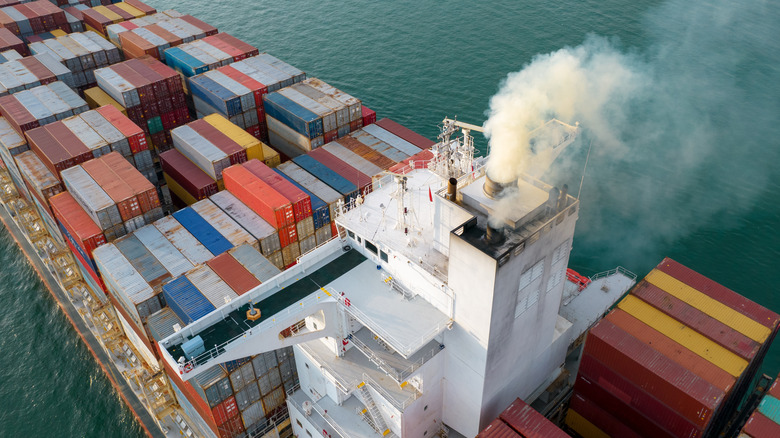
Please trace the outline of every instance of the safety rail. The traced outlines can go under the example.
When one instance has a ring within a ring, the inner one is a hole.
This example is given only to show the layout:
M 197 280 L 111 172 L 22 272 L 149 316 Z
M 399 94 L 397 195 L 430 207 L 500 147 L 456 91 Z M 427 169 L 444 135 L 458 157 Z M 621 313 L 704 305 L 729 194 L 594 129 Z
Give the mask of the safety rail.
M 321 291 L 308 296 L 294 304 L 279 312 L 275 313 L 273 317 L 222 343 L 218 344 L 202 353 L 183 363 L 183 368 L 191 370 L 206 363 L 227 351 L 226 346 L 242 338 L 246 338 L 256 331 L 262 332 L 275 327 L 279 329 L 280 332 L 288 326 L 280 326 L 276 319 L 292 315 L 297 313 L 302 309 L 314 304 L 324 301 L 331 297 Z
M 311 404 L 312 408 L 340 435 L 344 438 L 350 438 L 351 436 L 321 407 L 317 403 L 312 401 Z M 292 396 L 296 390 L 300 389 L 300 385 L 296 385 L 286 392 L 287 396 L 287 402 L 291 404 L 303 414 L 307 415 L 301 403 L 300 405 Z
M 314 352 L 304 343 L 297 345 L 300 347 L 310 355 L 319 366 L 330 374 L 333 378 L 334 382 L 339 390 L 347 397 L 349 396 L 359 383 L 357 379 L 350 381 L 345 380 L 340 377 L 340 374 L 335 371 L 331 366 L 315 357 Z
M 399 384 L 403 381 L 399 372 L 394 368 L 388 364 L 380 357 L 366 344 L 356 336 L 354 334 L 350 334 L 346 338 L 372 362 L 381 370 Z
M 405 369 L 400 371 L 400 376 L 403 381 L 407 378 L 418 369 L 428 361 L 432 359 L 439 352 L 445 348 L 444 344 L 440 344 L 424 354 L 418 359 L 413 362 L 410 366 Z
M 406 345 L 400 341 L 370 317 L 360 310 L 354 307 L 350 301 L 343 293 L 333 290 L 328 290 L 338 302 L 344 306 L 345 310 L 349 313 L 364 326 L 377 335 L 387 343 L 395 350 L 405 358 L 407 358 L 416 351 L 451 324 L 451 319 L 444 323 L 439 323 L 435 327 L 419 336 L 413 343 Z
M 617 266 L 617 267 L 606 271 L 595 274 L 589 277 L 592 281 L 602 278 L 611 276 L 619 273 L 634 281 L 636 280 L 637 276 L 636 274 L 621 266 Z
M 402 412 L 412 403 L 420 397 L 421 393 L 415 388 L 413 390 L 411 395 L 407 398 L 405 400 L 399 401 L 377 382 L 367 374 L 363 373 L 364 382 L 373 388 L 397 409 Z

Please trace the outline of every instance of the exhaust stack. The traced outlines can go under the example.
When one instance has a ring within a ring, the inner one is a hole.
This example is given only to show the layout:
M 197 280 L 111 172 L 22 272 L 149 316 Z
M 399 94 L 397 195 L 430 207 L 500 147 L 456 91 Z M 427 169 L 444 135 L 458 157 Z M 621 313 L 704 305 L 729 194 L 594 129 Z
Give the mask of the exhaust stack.
M 491 245 L 498 245 L 503 243 L 504 239 L 503 228 L 494 228 L 488 223 L 486 227 L 486 231 L 485 238 L 486 242 Z
M 453 202 L 457 202 L 457 179 L 453 177 L 449 179 L 448 190 L 448 199 Z
M 486 173 L 485 181 L 483 186 L 483 190 L 486 196 L 491 199 L 496 200 L 500 198 L 504 190 L 509 187 L 513 184 L 512 182 L 506 183 L 500 183 L 493 180 Z

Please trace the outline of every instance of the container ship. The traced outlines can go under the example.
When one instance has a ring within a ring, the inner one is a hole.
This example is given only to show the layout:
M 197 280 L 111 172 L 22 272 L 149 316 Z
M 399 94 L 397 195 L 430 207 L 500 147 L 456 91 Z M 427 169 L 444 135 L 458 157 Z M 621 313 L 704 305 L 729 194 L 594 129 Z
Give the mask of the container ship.
M 175 10 L 158 11 L 139 1 L 10 1 L 0 8 L 0 216 L 148 435 L 213 437 L 532 436 L 714 436 L 737 427 L 735 417 L 778 328 L 778 315 L 668 259 L 636 286 L 636 275 L 620 267 L 586 278 L 567 268 L 580 203 L 565 187 L 554 187 L 527 174 L 503 183 L 491 179 L 470 135 L 480 127 L 445 118 L 435 142 L 363 106 L 359 99 L 199 19 Z M 558 155 L 577 139 L 580 127 L 552 119 L 535 131 Z M 773 407 L 767 397 L 761 416 Z

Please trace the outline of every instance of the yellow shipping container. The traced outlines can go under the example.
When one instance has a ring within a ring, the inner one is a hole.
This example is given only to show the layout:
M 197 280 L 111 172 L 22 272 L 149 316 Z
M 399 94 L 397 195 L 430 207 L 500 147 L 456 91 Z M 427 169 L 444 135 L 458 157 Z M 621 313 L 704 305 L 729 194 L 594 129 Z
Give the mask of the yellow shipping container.
M 134 18 L 139 18 L 145 16 L 145 13 L 144 13 L 138 9 L 124 2 L 120 2 L 118 3 L 114 3 L 114 7 L 115 6 L 130 14 L 134 16 Z
M 610 436 L 601 430 L 575 411 L 569 408 L 565 421 L 567 426 L 585 438 L 610 438 Z
M 57 37 L 66 36 L 67 34 L 66 32 L 60 29 L 55 29 L 50 32 L 52 36 Z
M 732 308 L 716 300 L 659 270 L 655 269 L 646 276 L 645 280 L 681 300 L 734 329 L 755 341 L 763 343 L 771 333 L 770 329 Z
M 98 6 L 91 8 L 95 11 L 101 14 L 110 20 L 114 23 L 119 23 L 125 20 L 118 14 L 112 11 L 106 7 L 101 5 L 102 6 Z
M 227 136 L 246 150 L 248 159 L 257 159 L 263 161 L 264 159 L 262 143 L 250 134 L 238 126 L 234 124 L 220 114 L 215 113 L 202 118 L 207 122 Z
M 112 105 L 120 111 L 126 116 L 127 114 L 126 109 L 103 90 L 96 86 L 88 89 L 84 91 L 85 99 L 91 110 L 106 105 Z
M 197 199 L 188 192 L 177 182 L 172 178 L 165 173 L 163 174 L 166 182 L 171 193 L 175 195 L 189 206 L 193 204 L 198 201 Z
M 264 163 L 269 167 L 274 168 L 280 164 L 281 164 L 281 159 L 279 153 L 275 150 L 269 146 L 264 143 L 261 143 L 263 148 Z
M 739 377 L 748 366 L 748 362 L 720 345 L 638 298 L 632 295 L 628 295 L 618 304 L 619 308 L 625 311 L 652 328 L 707 360 L 735 377 Z

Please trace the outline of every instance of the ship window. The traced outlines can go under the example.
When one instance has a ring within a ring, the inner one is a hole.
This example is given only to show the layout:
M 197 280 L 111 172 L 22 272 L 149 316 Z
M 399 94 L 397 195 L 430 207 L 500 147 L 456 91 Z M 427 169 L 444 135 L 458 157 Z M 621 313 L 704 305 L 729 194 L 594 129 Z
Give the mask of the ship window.
M 380 251 L 380 257 L 382 261 L 387 262 L 388 262 L 388 255 L 384 251 Z
M 311 437 L 312 437 L 312 433 L 307 429 L 305 430 L 308 436 Z
M 542 275 L 544 272 L 544 259 L 542 259 L 522 274 L 520 278 L 515 313 L 515 318 L 520 316 L 538 302 L 541 288 Z
M 365 242 L 365 247 L 374 254 L 376 255 L 378 252 L 378 248 L 371 242 L 367 240 Z
M 347 232 L 350 238 L 354 239 L 355 238 L 355 234 L 351 230 L 347 230 Z
M 296 420 L 297 425 L 301 428 L 303 428 L 303 426 L 301 422 L 297 419 Z

